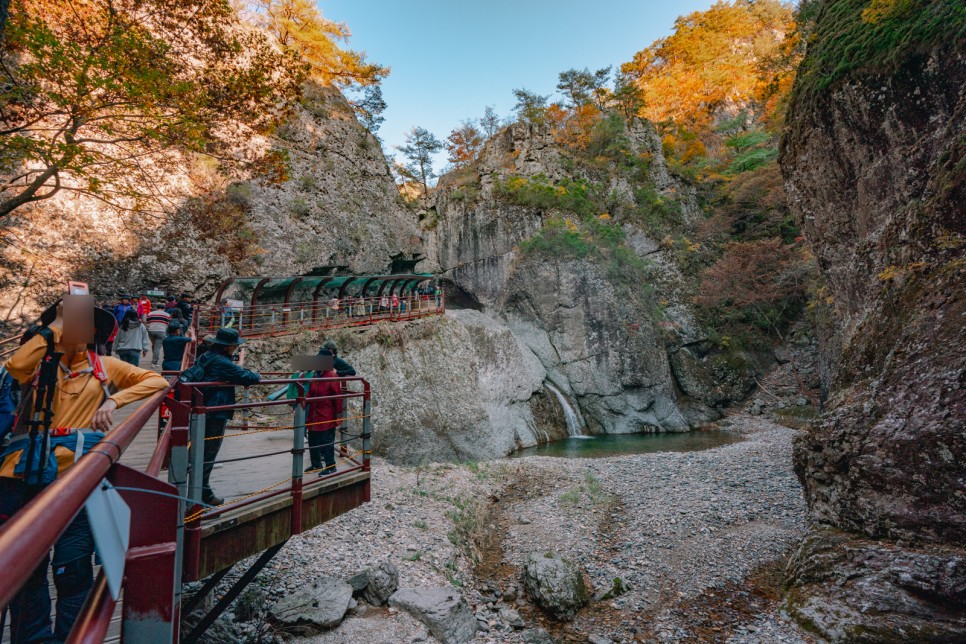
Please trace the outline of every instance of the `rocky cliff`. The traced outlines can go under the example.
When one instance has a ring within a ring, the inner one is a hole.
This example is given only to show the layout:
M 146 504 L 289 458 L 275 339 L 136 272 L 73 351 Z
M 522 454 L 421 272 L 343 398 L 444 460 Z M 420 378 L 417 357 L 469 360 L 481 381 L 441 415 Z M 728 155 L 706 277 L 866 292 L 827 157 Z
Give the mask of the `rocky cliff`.
M 827 1 L 816 24 L 817 37 L 802 67 L 781 159 L 791 201 L 819 263 L 834 304 L 823 345 L 828 396 L 824 416 L 796 445 L 795 463 L 817 531 L 803 543 L 790 568 L 789 610 L 803 623 L 835 641 L 951 641 L 966 638 L 966 495 L 963 464 L 966 457 L 966 298 L 966 56 L 963 49 L 963 21 L 949 3 L 912 3 L 925 6 L 871 21 L 854 2 Z M 822 61 L 838 54 L 841 32 L 860 41 L 850 53 L 869 56 L 870 61 L 835 79 L 818 79 Z M 890 50 L 888 64 L 872 50 L 885 29 L 902 36 L 903 48 Z M 932 22 L 945 25 L 934 32 L 922 28 Z
M 357 122 L 345 98 L 334 89 L 309 85 L 290 118 L 270 136 L 254 133 L 243 123 L 220 135 L 233 144 L 233 156 L 256 169 L 242 176 L 224 177 L 217 160 L 199 156 L 185 156 L 182 173 L 170 176 L 167 185 L 159 186 L 159 212 L 139 215 L 116 211 L 92 199 L 59 196 L 15 212 L 7 224 L 9 238 L 0 251 L 0 306 L 11 320 L 35 312 L 38 300 L 45 302 L 69 279 L 87 279 L 101 296 L 155 285 L 208 298 L 224 278 L 233 275 L 297 275 L 322 266 L 343 266 L 355 272 L 386 273 L 394 256 L 412 257 L 421 247 L 415 215 L 402 204 L 378 141 Z
M 586 156 L 565 146 L 549 127 L 518 122 L 491 138 L 474 164 L 442 177 L 432 205 L 422 216 L 429 262 L 463 303 L 470 303 L 506 324 L 513 333 L 538 358 L 552 381 L 576 400 L 591 432 L 684 431 L 716 417 L 720 408 L 742 397 L 753 385 L 754 360 L 738 351 L 714 351 L 691 309 L 693 283 L 680 268 L 666 239 L 671 224 L 687 232 L 702 216 L 692 188 L 669 173 L 658 136 L 647 122 L 605 116 L 601 122 L 611 124 L 610 145 L 620 150 L 615 157 L 586 162 Z M 575 252 L 533 249 L 534 241 L 554 235 L 559 228 L 579 246 Z M 578 226 L 582 218 L 596 233 Z
M 342 354 L 373 387 L 373 450 L 398 463 L 417 464 L 429 461 L 472 461 L 503 456 L 518 449 L 567 436 L 566 427 L 559 404 L 543 389 L 547 374 L 540 362 L 506 327 L 476 310 L 450 311 L 444 316 L 406 323 L 382 324 L 362 330 L 344 330 L 325 335 L 309 333 L 251 342 L 249 365 L 262 370 L 285 370 L 294 355 L 315 354 L 325 338 L 336 340 Z

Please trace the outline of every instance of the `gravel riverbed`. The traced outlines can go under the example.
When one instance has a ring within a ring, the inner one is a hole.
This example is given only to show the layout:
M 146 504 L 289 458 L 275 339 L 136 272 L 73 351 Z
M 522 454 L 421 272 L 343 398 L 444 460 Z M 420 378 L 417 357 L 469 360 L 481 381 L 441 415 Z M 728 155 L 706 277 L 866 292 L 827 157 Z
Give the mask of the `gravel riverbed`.
M 791 446 L 795 431 L 758 416 L 737 414 L 720 423 L 724 429 L 742 434 L 744 441 L 698 452 L 666 452 L 587 459 L 531 457 L 462 465 L 435 464 L 420 468 L 399 468 L 379 459 L 373 461 L 372 502 L 292 540 L 258 578 L 261 602 L 268 604 L 303 587 L 307 581 L 323 575 L 346 578 L 384 559 L 399 567 L 400 587 L 456 586 L 464 592 L 481 627 L 474 642 L 539 642 L 545 627 L 557 641 L 668 641 L 809 642 L 809 637 L 779 614 L 777 592 L 785 557 L 806 529 L 806 508 L 792 468 Z M 597 597 L 573 622 L 562 626 L 548 620 L 523 598 L 518 573 L 526 554 L 536 551 L 552 551 L 580 564 Z M 335 630 L 295 641 L 359 644 L 435 641 L 423 626 L 403 612 L 360 604 Z M 615 597 L 601 598 L 618 577 L 629 590 Z

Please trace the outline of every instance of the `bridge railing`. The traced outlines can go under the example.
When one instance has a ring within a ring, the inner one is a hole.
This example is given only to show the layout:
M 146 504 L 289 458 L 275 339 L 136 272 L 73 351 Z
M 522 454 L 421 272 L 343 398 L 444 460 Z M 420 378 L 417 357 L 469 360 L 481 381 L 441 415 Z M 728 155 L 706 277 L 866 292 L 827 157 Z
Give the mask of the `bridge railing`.
M 300 330 L 331 329 L 368 325 L 381 321 L 401 321 L 443 313 L 445 309 L 445 293 L 422 294 L 415 293 L 403 296 L 352 297 L 282 303 L 268 303 L 233 307 L 223 304 L 205 304 L 197 306 L 199 331 L 202 335 L 216 332 L 220 328 L 229 326 L 238 329 L 241 335 L 246 337 L 279 335 Z
M 210 387 L 231 386 L 225 383 L 173 383 L 153 396 L 0 528 L 0 566 L 5 580 L 0 586 L 0 609 L 6 607 L 94 492 L 105 480 L 114 485 L 131 509 L 132 516 L 123 587 L 122 639 L 126 641 L 179 641 L 182 579 L 198 579 L 198 555 L 203 523 L 278 497 L 290 496 L 291 513 L 286 535 L 298 534 L 312 525 L 301 517 L 303 495 L 369 469 L 371 448 L 371 404 L 369 383 L 360 378 L 335 378 L 341 389 L 338 395 L 312 396 L 311 386 L 323 379 L 278 377 L 261 380 L 247 403 L 205 407 L 204 391 Z M 208 507 L 203 504 L 201 485 L 204 463 L 205 423 L 207 413 L 230 410 L 261 412 L 247 427 L 228 425 L 223 440 L 269 432 L 291 432 L 291 446 L 279 451 L 213 459 L 208 465 L 231 467 L 259 458 L 290 456 L 283 481 L 260 490 L 235 490 L 224 506 Z M 337 471 L 320 476 L 311 470 L 305 472 L 306 432 L 312 430 L 307 414 L 310 405 L 337 398 L 344 401 L 344 412 L 332 425 L 336 427 Z M 115 607 L 103 570 L 98 576 L 68 640 L 72 642 L 102 642 L 109 627 Z M 146 471 L 140 472 L 117 462 L 163 403 L 171 412 L 158 436 L 158 441 Z M 295 396 L 259 394 L 264 388 L 291 388 Z M 168 482 L 157 478 L 167 464 Z M 193 348 L 185 357 L 186 364 L 192 362 Z M 293 420 L 281 421 L 278 410 Z M 198 626 L 187 640 L 197 639 Z M 362 502 L 368 501 L 368 482 Z M 288 374 L 267 373 L 268 377 Z

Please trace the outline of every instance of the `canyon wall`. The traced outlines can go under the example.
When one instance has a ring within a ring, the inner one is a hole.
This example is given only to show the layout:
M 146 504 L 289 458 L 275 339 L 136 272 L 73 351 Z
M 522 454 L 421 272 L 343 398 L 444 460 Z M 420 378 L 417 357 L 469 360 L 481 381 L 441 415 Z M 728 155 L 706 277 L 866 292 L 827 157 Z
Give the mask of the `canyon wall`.
M 835 641 L 952 641 L 966 637 L 966 494 L 963 465 L 966 460 L 966 186 L 966 61 L 962 44 L 962 18 L 951 18 L 939 32 L 919 33 L 917 23 L 927 13 L 899 16 L 886 27 L 904 35 L 907 49 L 893 52 L 893 62 L 862 65 L 820 90 L 814 73 L 837 46 L 833 36 L 843 29 L 842 11 L 868 35 L 862 47 L 874 46 L 877 24 L 859 23 L 856 9 L 839 0 L 825 3 L 799 79 L 781 159 L 789 196 L 820 266 L 832 303 L 822 343 L 827 398 L 824 416 L 796 444 L 795 463 L 816 528 L 790 564 L 789 611 L 808 627 Z M 934 3 L 922 12 L 955 11 L 945 3 Z

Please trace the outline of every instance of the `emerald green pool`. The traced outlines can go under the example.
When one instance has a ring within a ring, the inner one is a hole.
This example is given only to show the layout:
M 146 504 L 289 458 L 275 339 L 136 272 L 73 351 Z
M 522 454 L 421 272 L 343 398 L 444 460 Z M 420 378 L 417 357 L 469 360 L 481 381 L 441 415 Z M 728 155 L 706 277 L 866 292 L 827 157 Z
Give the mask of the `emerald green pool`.
M 580 437 L 573 437 L 521 450 L 510 455 L 511 458 L 530 456 L 547 456 L 567 458 L 597 458 L 622 455 L 658 452 L 683 452 L 698 451 L 739 442 L 744 439 L 736 433 L 720 431 L 693 431 L 681 433 L 616 434 Z

